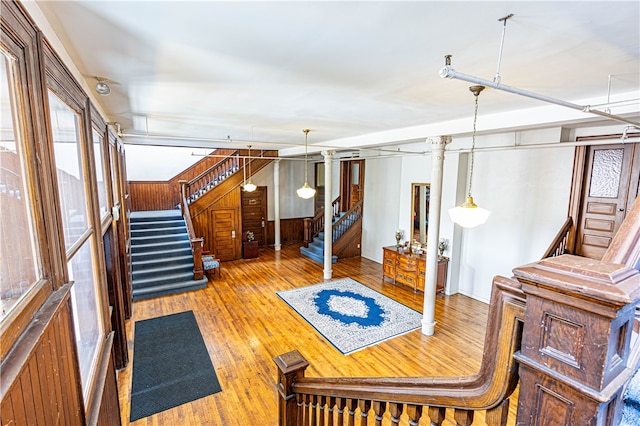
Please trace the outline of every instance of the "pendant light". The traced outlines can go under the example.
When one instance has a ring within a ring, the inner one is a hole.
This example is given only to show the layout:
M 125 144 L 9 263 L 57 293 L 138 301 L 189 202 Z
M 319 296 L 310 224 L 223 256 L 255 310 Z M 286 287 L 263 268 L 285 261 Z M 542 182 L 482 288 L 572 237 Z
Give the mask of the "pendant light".
M 308 182 L 307 165 L 307 161 L 308 145 L 307 140 L 308 134 L 310 130 L 308 129 L 302 129 L 305 134 L 305 182 L 303 186 L 297 190 L 297 194 L 300 198 L 307 199 L 311 198 L 315 195 L 316 191 L 315 189 L 309 186 Z
M 251 145 L 248 145 L 249 152 L 248 154 L 249 164 L 248 162 L 249 174 L 249 179 L 245 181 L 244 185 L 243 186 L 244 191 L 248 192 L 252 192 L 256 190 L 257 186 L 251 182 Z M 246 163 L 246 158 L 245 161 Z
M 480 93 L 485 87 L 481 85 L 476 85 L 469 88 L 475 97 L 475 106 L 473 127 L 471 151 L 470 152 L 470 162 L 469 183 L 468 194 L 465 202 L 459 206 L 449 209 L 448 212 L 453 222 L 465 228 L 472 228 L 485 223 L 491 213 L 487 210 L 479 207 L 474 203 L 471 193 L 474 164 L 474 154 L 476 131 L 476 126 L 478 106 L 478 97 Z

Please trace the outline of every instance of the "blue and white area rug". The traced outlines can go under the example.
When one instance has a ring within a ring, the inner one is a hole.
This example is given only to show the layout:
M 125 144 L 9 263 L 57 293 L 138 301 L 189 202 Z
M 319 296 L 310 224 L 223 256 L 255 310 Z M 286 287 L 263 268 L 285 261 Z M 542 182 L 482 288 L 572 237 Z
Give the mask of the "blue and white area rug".
M 345 355 L 394 337 L 407 333 L 421 326 L 422 314 L 395 301 L 350 278 L 347 278 L 276 293 L 341 352 Z

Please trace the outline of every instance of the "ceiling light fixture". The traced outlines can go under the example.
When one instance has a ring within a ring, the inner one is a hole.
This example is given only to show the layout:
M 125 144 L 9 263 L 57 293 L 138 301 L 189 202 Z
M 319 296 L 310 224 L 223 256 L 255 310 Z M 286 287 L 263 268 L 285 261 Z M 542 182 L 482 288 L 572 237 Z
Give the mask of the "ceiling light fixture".
M 315 189 L 309 186 L 308 181 L 308 169 L 307 162 L 308 148 L 308 144 L 307 140 L 310 129 L 302 129 L 305 134 L 305 182 L 303 186 L 297 190 L 297 194 L 300 198 L 307 199 L 311 198 L 315 195 L 316 191 Z
M 95 84 L 95 89 L 97 93 L 103 96 L 107 96 L 111 93 L 111 89 L 109 85 L 107 83 L 108 79 L 101 77 L 96 76 L 95 78 L 97 81 L 96 86 Z
M 249 152 L 248 156 L 249 162 L 248 166 L 249 168 L 249 179 L 245 181 L 244 185 L 243 186 L 244 191 L 248 192 L 252 192 L 256 190 L 257 186 L 251 182 L 251 145 L 248 145 Z
M 487 210 L 479 207 L 474 203 L 471 193 L 474 164 L 474 153 L 476 132 L 476 128 L 478 105 L 478 97 L 480 93 L 485 87 L 479 85 L 468 88 L 475 95 L 475 106 L 473 127 L 472 142 L 470 153 L 470 162 L 469 181 L 468 194 L 465 202 L 459 206 L 449 209 L 448 212 L 453 222 L 465 228 L 471 228 L 485 223 L 491 213 Z

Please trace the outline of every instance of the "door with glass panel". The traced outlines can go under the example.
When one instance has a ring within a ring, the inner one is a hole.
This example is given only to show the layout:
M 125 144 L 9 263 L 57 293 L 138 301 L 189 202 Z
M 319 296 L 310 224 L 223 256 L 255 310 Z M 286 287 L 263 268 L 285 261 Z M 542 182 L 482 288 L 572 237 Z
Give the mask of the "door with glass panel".
M 595 259 L 600 259 L 604 254 L 638 194 L 640 170 L 640 143 L 615 145 L 593 146 L 588 148 L 583 191 L 584 196 L 581 207 L 580 222 L 577 230 L 576 249 L 576 254 Z

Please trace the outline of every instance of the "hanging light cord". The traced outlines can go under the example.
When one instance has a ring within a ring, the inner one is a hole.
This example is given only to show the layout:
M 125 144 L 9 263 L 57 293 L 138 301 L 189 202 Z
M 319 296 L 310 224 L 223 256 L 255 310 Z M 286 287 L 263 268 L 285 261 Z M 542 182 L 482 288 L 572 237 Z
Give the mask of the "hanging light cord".
M 468 197 L 471 197 L 472 184 L 474 167 L 474 154 L 476 131 L 477 116 L 478 106 L 478 98 L 480 91 L 485 88 L 482 86 L 473 86 L 469 89 L 474 93 L 475 99 L 475 105 L 474 114 L 473 129 L 472 138 L 470 167 L 469 178 Z
M 500 46 L 499 53 L 497 68 L 496 74 L 493 80 L 495 84 L 500 84 L 501 80 L 500 71 L 504 43 L 507 23 L 508 19 L 514 16 L 513 14 L 509 14 L 509 15 L 499 19 L 499 21 L 503 21 L 503 26 Z
M 308 148 L 307 141 L 309 129 L 304 129 L 303 131 L 305 134 L 305 183 L 308 183 L 307 162 L 307 154 Z

